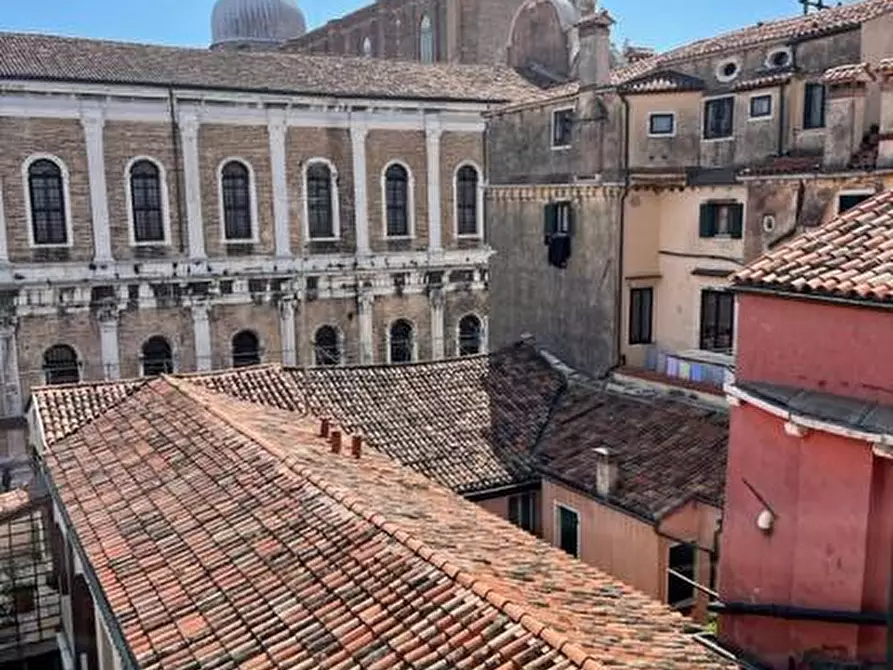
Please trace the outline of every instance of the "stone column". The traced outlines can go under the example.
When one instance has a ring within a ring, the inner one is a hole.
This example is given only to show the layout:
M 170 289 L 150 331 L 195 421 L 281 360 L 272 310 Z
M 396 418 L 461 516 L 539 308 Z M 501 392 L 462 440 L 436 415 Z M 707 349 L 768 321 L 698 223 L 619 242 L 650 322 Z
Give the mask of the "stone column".
M 444 325 L 445 311 L 445 296 L 442 289 L 436 288 L 431 290 L 429 298 L 430 305 L 431 335 L 432 359 L 436 360 L 443 359 L 445 354 L 445 329 Z
M 442 131 L 439 120 L 429 118 L 426 122 L 426 140 L 428 211 L 428 219 L 429 253 L 440 253 L 442 246 L 441 182 L 440 161 L 440 142 Z
M 119 320 L 117 302 L 110 302 L 100 306 L 96 316 L 99 324 L 100 336 L 101 357 L 104 374 L 104 378 L 108 380 L 115 380 L 120 379 L 120 362 L 118 328 Z
M 358 297 L 358 314 L 360 337 L 360 363 L 365 365 L 374 363 L 374 343 L 373 318 L 374 294 L 369 289 L 360 293 Z
M 290 244 L 289 215 L 289 201 L 287 171 L 287 153 L 286 148 L 287 126 L 285 110 L 269 110 L 268 132 L 272 178 L 275 251 L 276 258 L 287 258 L 291 256 Z
M 293 367 L 297 366 L 296 328 L 295 323 L 295 302 L 294 297 L 290 296 L 282 299 L 279 303 L 280 335 L 282 350 L 282 365 Z
M 3 181 L 0 177 L 0 265 L 8 264 L 9 260 L 8 251 L 8 243 L 3 194 Z
M 213 369 L 212 348 L 211 344 L 210 323 L 210 303 L 206 301 L 201 301 L 192 303 L 192 312 L 194 336 L 196 364 L 197 371 L 209 371 Z
M 481 353 L 489 353 L 489 316 L 483 316 L 481 322 Z
M 370 255 L 367 187 L 366 150 L 366 141 L 368 130 L 364 122 L 352 120 L 350 127 L 353 167 L 356 250 L 357 256 L 366 257 Z
M 21 415 L 23 411 L 20 374 L 17 358 L 17 345 L 16 330 L 19 319 L 10 311 L 0 312 L 0 375 L 2 375 L 3 414 L 8 417 Z M 40 383 L 44 382 L 41 378 Z
M 197 115 L 190 113 L 181 113 L 179 120 L 180 136 L 184 176 L 183 181 L 184 185 L 188 236 L 189 256 L 192 261 L 206 259 L 202 210 L 201 187 L 201 180 L 198 147 L 198 138 L 200 125 Z
M 108 208 L 103 136 L 105 119 L 100 109 L 86 111 L 82 114 L 81 121 L 84 130 L 87 159 L 94 244 L 94 261 L 98 263 L 107 263 L 112 261 L 111 234 Z

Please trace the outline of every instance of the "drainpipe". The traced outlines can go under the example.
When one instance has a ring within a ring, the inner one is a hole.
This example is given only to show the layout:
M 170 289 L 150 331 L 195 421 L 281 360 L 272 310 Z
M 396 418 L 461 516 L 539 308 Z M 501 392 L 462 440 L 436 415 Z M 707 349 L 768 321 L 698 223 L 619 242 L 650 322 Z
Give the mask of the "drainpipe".
M 616 320 L 616 360 L 615 367 L 621 367 L 625 362 L 622 353 L 622 326 L 623 312 L 622 308 L 623 302 L 625 223 L 625 211 L 626 201 L 629 193 L 630 179 L 630 107 L 629 100 L 622 92 L 618 91 L 624 110 L 624 126 L 622 144 L 622 151 L 624 183 L 620 201 L 618 260 L 615 316 Z

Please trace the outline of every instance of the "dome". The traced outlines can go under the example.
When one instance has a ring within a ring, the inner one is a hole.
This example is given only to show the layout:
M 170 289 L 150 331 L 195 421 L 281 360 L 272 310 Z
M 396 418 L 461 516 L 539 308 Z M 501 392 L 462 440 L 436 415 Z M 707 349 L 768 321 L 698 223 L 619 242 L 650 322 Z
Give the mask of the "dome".
M 303 14 L 293 0 L 218 0 L 212 12 L 212 46 L 223 46 L 236 44 L 253 45 L 275 45 L 300 36 L 306 32 L 306 26 Z

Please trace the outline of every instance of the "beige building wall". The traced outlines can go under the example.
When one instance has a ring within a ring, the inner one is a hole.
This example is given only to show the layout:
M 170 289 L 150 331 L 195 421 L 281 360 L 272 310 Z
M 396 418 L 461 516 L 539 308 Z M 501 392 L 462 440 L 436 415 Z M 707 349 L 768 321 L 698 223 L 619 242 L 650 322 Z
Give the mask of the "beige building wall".
M 629 96 L 630 112 L 630 168 L 660 168 L 683 167 L 696 164 L 700 147 L 702 94 L 699 90 L 694 92 L 639 95 Z M 649 124 L 650 116 L 656 113 L 673 113 L 675 117 L 675 129 L 672 136 L 649 136 Z

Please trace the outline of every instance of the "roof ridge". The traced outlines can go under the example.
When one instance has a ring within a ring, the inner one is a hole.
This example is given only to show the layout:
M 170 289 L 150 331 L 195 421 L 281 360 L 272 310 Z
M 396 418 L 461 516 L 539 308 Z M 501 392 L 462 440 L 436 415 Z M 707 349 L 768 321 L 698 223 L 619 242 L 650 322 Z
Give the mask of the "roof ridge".
M 357 514 L 460 585 L 471 591 L 560 653 L 566 656 L 572 663 L 585 670 L 603 670 L 603 664 L 566 635 L 542 622 L 521 605 L 515 603 L 498 593 L 490 581 L 460 568 L 450 561 L 449 557 L 432 548 L 379 513 L 366 509 L 362 500 L 351 493 L 344 493 L 326 479 L 317 475 L 295 461 L 294 457 L 283 451 L 253 429 L 232 418 L 201 396 L 199 391 L 183 380 L 165 376 L 165 380 L 175 389 L 221 421 L 276 457 L 290 471 L 306 479 L 338 503 Z
M 75 383 L 55 384 L 44 383 L 31 389 L 32 393 L 39 392 L 43 393 L 47 392 L 64 391 L 68 391 L 80 388 L 91 388 L 103 386 L 123 386 L 129 384 L 140 386 L 148 383 L 152 379 L 145 377 L 129 377 L 122 379 L 84 380 Z

